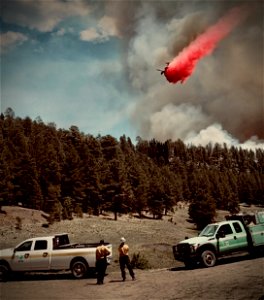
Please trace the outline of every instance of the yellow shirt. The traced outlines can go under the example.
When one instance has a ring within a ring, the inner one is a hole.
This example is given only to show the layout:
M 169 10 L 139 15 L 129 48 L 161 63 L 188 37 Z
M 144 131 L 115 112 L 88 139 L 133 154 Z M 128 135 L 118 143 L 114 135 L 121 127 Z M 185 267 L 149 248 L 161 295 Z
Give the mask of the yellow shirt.
M 102 259 L 103 258 L 110 254 L 110 251 L 103 245 L 99 245 L 96 249 L 96 260 Z
M 119 255 L 120 256 L 124 256 L 128 255 L 129 249 L 128 245 L 126 244 L 121 244 L 118 249 Z

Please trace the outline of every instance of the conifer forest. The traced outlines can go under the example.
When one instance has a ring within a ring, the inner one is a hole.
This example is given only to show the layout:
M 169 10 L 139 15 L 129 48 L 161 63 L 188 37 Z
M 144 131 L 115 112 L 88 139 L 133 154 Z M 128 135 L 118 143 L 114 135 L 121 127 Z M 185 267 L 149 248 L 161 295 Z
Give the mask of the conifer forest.
M 204 146 L 187 146 L 181 140 L 160 142 L 155 139 L 148 141 L 138 137 L 135 145 L 124 135 L 117 139 L 109 135 L 96 137 L 82 132 L 75 126 L 71 126 L 68 130 L 58 129 L 55 123 L 44 124 L 40 117 L 33 121 L 29 117 L 23 118 L 16 117 L 14 112 L 10 107 L 0 118 L 0 205 L 18 205 L 47 212 L 56 220 L 71 219 L 74 213 L 86 213 L 98 215 L 105 211 L 112 212 L 115 219 L 121 214 L 136 213 L 140 218 L 147 210 L 155 219 L 172 210 L 179 201 L 189 203 L 189 214 L 191 219 L 198 224 L 197 217 L 205 224 L 214 219 L 216 209 L 224 209 L 232 213 L 238 212 L 240 203 L 259 205 L 264 205 L 264 149 L 248 150 L 217 144 Z

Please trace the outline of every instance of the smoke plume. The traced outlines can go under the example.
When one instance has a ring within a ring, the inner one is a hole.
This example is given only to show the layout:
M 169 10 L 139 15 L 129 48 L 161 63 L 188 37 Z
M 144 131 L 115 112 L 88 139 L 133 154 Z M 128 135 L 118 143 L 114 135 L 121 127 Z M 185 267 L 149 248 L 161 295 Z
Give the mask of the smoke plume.
M 172 83 L 176 83 L 179 81 L 182 83 L 192 74 L 198 61 L 205 56 L 211 54 L 219 42 L 227 36 L 232 30 L 236 26 L 244 20 L 248 15 L 250 11 L 247 5 L 242 6 L 233 8 L 229 11 L 214 25 L 209 28 L 203 33 L 196 38 L 189 46 L 183 49 L 179 54 L 165 69 L 164 73 L 168 81 Z
M 263 73 L 263 2 L 258 2 L 257 7 L 247 16 L 246 6 L 237 6 L 238 2 L 222 1 L 197 1 L 153 1 L 120 2 L 114 7 L 109 5 L 108 13 L 114 15 L 117 20 L 118 27 L 124 38 L 124 63 L 127 79 L 135 96 L 134 109 L 131 115 L 131 120 L 138 136 L 145 139 L 150 139 L 154 138 L 162 141 L 169 139 L 175 140 L 180 139 L 187 143 L 197 144 L 214 143 L 226 143 L 230 145 L 246 145 L 263 147 L 264 132 Z M 170 81 L 186 80 L 184 85 L 168 85 L 156 70 L 170 61 L 170 72 L 176 61 L 175 73 L 180 73 L 180 77 L 173 78 L 169 77 Z M 178 63 L 182 63 L 188 70 L 181 74 Z M 193 53 L 191 57 L 187 55 L 188 51 Z M 186 60 L 192 63 L 186 65 Z M 252 8 L 252 2 L 248 1 Z

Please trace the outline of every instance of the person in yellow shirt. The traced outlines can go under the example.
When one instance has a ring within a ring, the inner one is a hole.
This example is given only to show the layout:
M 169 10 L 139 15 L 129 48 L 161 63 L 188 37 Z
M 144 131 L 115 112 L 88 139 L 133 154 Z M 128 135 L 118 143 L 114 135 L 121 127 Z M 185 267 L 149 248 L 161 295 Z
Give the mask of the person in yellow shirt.
M 132 279 L 133 280 L 135 280 L 135 275 L 131 265 L 129 256 L 128 254 L 129 250 L 129 246 L 125 243 L 126 241 L 124 237 L 123 237 L 120 239 L 121 243 L 118 248 L 119 256 L 119 262 L 121 273 L 121 275 L 124 282 L 126 279 L 126 273 L 125 269 L 127 266 L 127 268 Z
M 110 254 L 110 252 L 104 244 L 104 240 L 100 240 L 99 246 L 96 249 L 96 261 L 97 279 L 97 284 L 103 284 L 104 282 L 105 273 L 107 268 L 107 261 L 106 257 Z

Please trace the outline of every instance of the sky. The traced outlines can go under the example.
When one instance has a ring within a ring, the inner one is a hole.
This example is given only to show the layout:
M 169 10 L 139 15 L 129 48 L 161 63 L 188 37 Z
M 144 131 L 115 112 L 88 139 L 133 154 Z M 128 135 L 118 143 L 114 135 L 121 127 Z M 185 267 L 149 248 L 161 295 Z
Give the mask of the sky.
M 58 128 L 68 129 L 72 126 L 77 126 L 81 132 L 96 136 L 109 134 L 117 138 L 124 135 L 135 141 L 138 136 L 145 140 L 155 139 L 163 142 L 169 139 L 173 141 L 180 139 L 188 144 L 205 146 L 209 143 L 217 143 L 253 149 L 258 148 L 264 149 L 263 44 L 263 1 L 248 1 L 252 10 L 248 17 L 217 45 L 214 51 L 199 61 L 190 77 L 184 83 L 171 84 L 155 69 L 161 69 L 209 27 L 214 24 L 231 9 L 247 2 L 217 0 L 159 1 L 119 1 L 53 0 L 2 0 L 1 7 L 1 112 L 5 112 L 8 107 L 12 108 L 16 116 L 22 118 L 29 117 L 33 120 L 40 117 L 45 124 L 55 123 Z

